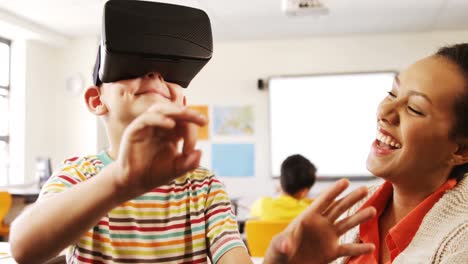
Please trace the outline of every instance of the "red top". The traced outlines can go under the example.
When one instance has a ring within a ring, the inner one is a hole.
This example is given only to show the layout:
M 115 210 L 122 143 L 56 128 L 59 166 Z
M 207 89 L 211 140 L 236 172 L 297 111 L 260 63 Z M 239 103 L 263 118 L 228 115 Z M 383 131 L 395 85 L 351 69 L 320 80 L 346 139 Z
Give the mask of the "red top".
M 417 231 L 425 215 L 443 195 L 446 191 L 452 189 L 458 182 L 454 179 L 450 179 L 424 200 L 399 222 L 393 227 L 389 231 L 385 239 L 390 255 L 390 261 L 385 264 L 391 263 L 410 243 Z M 392 183 L 385 182 L 360 209 L 361 210 L 367 207 L 372 206 L 376 208 L 378 214 L 374 218 L 367 222 L 360 225 L 359 234 L 360 241 L 364 243 L 373 243 L 375 246 L 375 250 L 373 253 L 351 258 L 347 264 L 356 264 L 360 263 L 373 264 L 379 264 L 380 250 L 379 219 L 385 208 L 388 202 L 392 198 L 393 190 Z

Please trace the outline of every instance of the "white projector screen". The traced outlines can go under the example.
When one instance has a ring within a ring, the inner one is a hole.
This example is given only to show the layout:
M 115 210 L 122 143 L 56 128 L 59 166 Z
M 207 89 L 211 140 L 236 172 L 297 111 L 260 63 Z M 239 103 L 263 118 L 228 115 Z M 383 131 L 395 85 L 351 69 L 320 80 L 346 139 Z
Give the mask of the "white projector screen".
M 366 160 L 372 142 L 376 135 L 376 111 L 378 105 L 391 89 L 395 73 L 391 72 L 375 73 L 343 74 L 293 77 L 276 77 L 269 80 L 270 111 L 271 169 L 273 178 L 279 176 L 281 163 L 288 156 L 294 154 L 300 154 L 309 159 L 317 168 L 317 176 L 321 179 L 332 179 L 344 177 L 360 179 L 371 176 L 366 167 Z

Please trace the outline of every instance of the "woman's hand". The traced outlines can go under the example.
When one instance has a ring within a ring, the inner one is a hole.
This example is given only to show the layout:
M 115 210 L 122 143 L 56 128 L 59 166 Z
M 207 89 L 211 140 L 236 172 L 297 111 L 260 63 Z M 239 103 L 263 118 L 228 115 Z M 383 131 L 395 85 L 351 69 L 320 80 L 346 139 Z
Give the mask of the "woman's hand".
M 372 218 L 376 213 L 375 209 L 371 207 L 363 210 L 345 219 L 338 220 L 338 217 L 356 203 L 367 195 L 367 188 L 361 187 L 338 201 L 334 201 L 349 185 L 348 180 L 340 180 L 317 197 L 311 205 L 300 215 L 281 233 L 273 238 L 267 251 L 264 263 L 328 263 L 342 256 L 353 256 L 371 253 L 375 248 L 373 244 L 339 244 L 339 237 L 352 228 Z

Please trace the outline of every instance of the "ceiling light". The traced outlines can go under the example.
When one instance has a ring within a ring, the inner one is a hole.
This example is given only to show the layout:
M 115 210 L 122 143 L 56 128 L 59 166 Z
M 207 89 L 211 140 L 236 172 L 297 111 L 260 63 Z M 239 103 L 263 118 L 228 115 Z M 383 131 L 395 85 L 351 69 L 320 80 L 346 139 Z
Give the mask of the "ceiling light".
M 328 14 L 329 10 L 318 0 L 282 0 L 282 8 L 283 12 L 290 16 L 319 16 Z

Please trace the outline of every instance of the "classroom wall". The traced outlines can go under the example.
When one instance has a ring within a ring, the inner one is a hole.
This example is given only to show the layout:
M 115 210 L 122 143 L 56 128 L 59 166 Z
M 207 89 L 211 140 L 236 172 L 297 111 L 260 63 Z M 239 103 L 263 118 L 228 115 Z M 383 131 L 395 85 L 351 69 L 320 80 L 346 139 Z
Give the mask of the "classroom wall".
M 96 150 L 97 139 L 96 135 L 97 119 L 86 110 L 82 93 L 74 94 L 66 89 L 67 78 L 74 74 L 81 74 L 83 78 L 83 87 L 91 85 L 91 74 L 96 50 L 96 38 L 75 39 L 65 46 L 52 46 L 39 41 L 31 40 L 26 42 L 25 121 L 25 166 L 24 175 L 26 182 L 35 181 L 35 157 L 40 156 L 52 157 L 52 167 L 56 168 L 58 164 L 66 158 L 77 155 L 93 154 Z
M 248 205 L 258 196 L 272 194 L 277 182 L 271 180 L 269 170 L 268 92 L 256 89 L 257 79 L 275 75 L 331 73 L 387 70 L 398 70 L 417 59 L 432 53 L 437 47 L 450 43 L 468 41 L 468 31 L 449 31 L 405 34 L 353 35 L 292 40 L 243 41 L 235 42 L 215 42 L 214 57 L 195 79 L 186 91 L 189 104 L 217 104 L 226 105 L 250 104 L 254 106 L 255 114 L 255 176 L 248 178 L 222 178 L 230 195 L 234 197 L 241 197 L 241 204 Z M 29 114 L 30 127 L 35 129 L 25 131 L 31 148 L 30 157 L 42 150 L 48 150 L 56 163 L 70 154 L 82 154 L 96 151 L 97 146 L 106 146 L 105 139 L 101 129 L 97 138 L 97 122 L 83 107 L 81 98 L 68 95 L 63 88 L 63 83 L 69 73 L 78 71 L 88 78 L 95 56 L 96 38 L 74 39 L 69 46 L 54 50 L 36 43 L 28 49 L 34 57 L 28 60 L 30 69 L 39 69 L 36 73 L 28 75 L 28 90 L 32 89 L 28 96 L 29 108 L 38 112 Z M 45 90 L 55 94 L 56 101 L 46 106 L 39 98 L 46 99 Z M 312 196 L 328 184 L 320 182 L 311 192 Z M 34 118 L 39 116 L 51 116 L 47 125 Z M 46 67 L 42 62 L 44 58 L 57 64 Z M 49 135 L 49 126 L 57 129 Z M 50 75 L 50 71 L 56 71 L 58 75 Z M 90 79 L 85 80 L 90 84 Z
M 57 146 L 56 135 L 56 126 L 57 114 L 56 109 L 60 104 L 55 103 L 56 92 L 58 89 L 58 79 L 53 78 L 59 67 L 59 60 L 56 48 L 36 41 L 26 41 L 25 50 L 26 65 L 25 70 L 25 81 L 24 85 L 25 91 L 24 95 L 25 97 L 25 139 L 24 144 L 25 148 L 24 169 L 25 182 L 31 182 L 34 178 L 35 158 L 38 156 L 48 156 L 54 158 Z M 16 87 L 11 88 L 16 90 Z
M 56 99 L 58 103 L 56 108 L 57 112 L 56 126 L 57 132 L 57 142 L 56 157 L 58 163 L 64 159 L 73 156 L 80 156 L 94 154 L 96 153 L 97 137 L 96 135 L 98 120 L 94 115 L 90 113 L 86 107 L 83 92 L 88 87 L 92 85 L 92 72 L 97 52 L 98 38 L 88 38 L 74 39 L 68 44 L 60 48 L 58 53 L 59 67 L 57 74 L 59 84 L 57 88 Z M 75 94 L 66 89 L 67 80 L 73 75 L 77 75 L 81 76 L 83 83 L 82 90 Z

